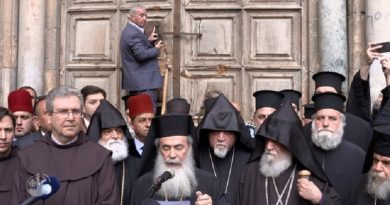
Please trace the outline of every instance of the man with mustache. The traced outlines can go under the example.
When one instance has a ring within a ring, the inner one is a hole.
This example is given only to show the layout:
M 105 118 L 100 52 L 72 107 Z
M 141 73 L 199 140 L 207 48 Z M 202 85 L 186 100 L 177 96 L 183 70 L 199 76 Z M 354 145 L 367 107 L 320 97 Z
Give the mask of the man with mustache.
M 385 133 L 376 132 L 375 135 L 378 137 L 374 147 L 374 152 L 371 156 L 372 160 L 372 164 L 370 169 L 368 173 L 361 177 L 355 185 L 353 189 L 348 198 L 348 205 L 367 205 L 371 204 L 375 205 L 385 205 L 390 204 L 390 137 L 389 132 Z
M 247 128 L 246 129 L 245 124 L 239 113 L 230 102 L 223 94 L 220 94 L 210 108 L 200 123 L 198 129 L 198 137 L 199 143 L 198 147 L 199 155 L 199 165 L 200 169 L 207 171 L 212 174 L 218 179 L 220 191 L 225 195 L 226 199 L 230 204 L 234 204 L 238 191 L 238 185 L 242 167 L 246 164 L 250 156 L 252 139 Z
M 345 121 L 346 121 L 343 109 L 343 103 L 346 99 L 343 95 L 335 93 L 321 93 L 313 96 L 312 100 L 314 101 L 315 111 L 311 125 L 311 133 L 306 136 L 316 158 L 320 163 L 322 168 L 327 175 L 331 183 L 343 201 L 351 189 L 351 186 L 362 173 L 365 155 L 364 151 L 361 148 L 345 139 Z
M 136 149 L 126 123 L 121 113 L 111 104 L 106 100 L 101 100 L 99 105 L 93 115 L 90 122 L 87 133 L 88 136 L 96 141 L 101 145 L 112 152 L 111 158 L 114 164 L 116 180 L 120 194 L 120 205 L 126 205 L 130 203 L 130 199 L 132 186 L 137 177 L 137 165 L 138 161 Z
M 134 185 L 131 198 L 131 205 L 150 204 L 155 204 L 155 201 L 181 201 L 185 204 L 205 205 L 218 204 L 219 197 L 217 180 L 210 174 L 195 167 L 195 162 L 193 156 L 193 144 L 192 133 L 193 127 L 192 117 L 188 115 L 183 115 L 167 114 L 155 118 L 153 128 L 156 133 L 154 143 L 157 150 L 157 158 L 152 172 L 149 172 L 139 178 Z M 174 177 L 163 182 L 160 189 L 154 190 L 150 187 L 155 183 L 157 178 L 167 171 L 174 172 Z M 150 138 L 147 142 L 151 142 Z
M 239 195 L 236 205 L 253 205 L 262 204 L 266 205 L 273 204 L 297 205 L 320 204 L 339 204 L 338 197 L 334 190 L 327 182 L 327 177 L 314 157 L 305 140 L 300 119 L 289 102 L 285 102 L 282 107 L 278 109 L 265 120 L 256 135 L 256 147 L 247 166 L 245 166 L 242 172 L 239 189 Z M 301 170 L 310 170 L 311 174 L 308 178 L 300 178 L 299 174 Z

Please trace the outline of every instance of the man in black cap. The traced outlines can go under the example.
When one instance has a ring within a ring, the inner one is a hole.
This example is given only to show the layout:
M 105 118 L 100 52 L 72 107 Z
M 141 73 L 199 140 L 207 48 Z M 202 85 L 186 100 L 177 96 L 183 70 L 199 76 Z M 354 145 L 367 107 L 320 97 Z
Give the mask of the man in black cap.
M 294 109 L 294 110 L 298 115 L 299 117 L 300 103 L 300 99 L 302 95 L 302 93 L 296 90 L 290 89 L 284 89 L 286 90 L 281 90 L 280 93 L 282 93 L 284 97 L 283 99 L 285 100 L 288 99 L 291 101 L 291 104 Z
M 277 204 L 301 205 L 306 204 L 338 204 L 338 197 L 335 191 L 331 188 L 327 182 L 327 177 L 314 157 L 306 142 L 305 138 L 302 132 L 302 127 L 300 119 L 294 111 L 290 103 L 285 103 L 265 120 L 263 124 L 258 131 L 256 139 L 257 141 L 256 148 L 251 158 L 249 164 L 245 167 L 241 176 L 238 205 Z
M 225 194 L 227 201 L 232 204 L 236 201 L 236 197 L 238 193 L 238 185 L 242 167 L 246 164 L 250 156 L 251 148 L 254 144 L 248 130 L 245 126 L 245 124 L 238 112 L 224 95 L 220 94 L 216 99 L 209 111 L 199 124 L 198 129 L 198 136 L 199 144 L 198 148 L 199 154 L 199 165 L 200 169 L 207 171 L 215 176 L 218 180 L 220 184 L 220 191 Z
M 255 109 L 256 109 L 253 116 L 253 121 L 257 131 L 265 119 L 277 109 L 280 107 L 284 96 L 280 92 L 269 90 L 261 90 L 253 93 L 253 95 L 255 98 Z
M 348 205 L 366 205 L 370 204 L 385 205 L 390 204 L 390 135 L 387 133 L 383 133 L 377 132 L 375 133 L 378 137 L 374 147 L 374 153 L 370 156 L 372 159 L 372 164 L 370 169 L 368 173 L 361 177 L 354 186 L 348 198 Z
M 87 135 L 104 147 L 112 152 L 111 158 L 114 164 L 116 179 L 120 194 L 120 205 L 126 205 L 130 203 L 131 189 L 138 175 L 138 165 L 139 161 L 138 157 L 138 153 L 136 153 L 135 145 L 128 129 L 127 130 L 127 125 L 121 113 L 111 104 L 105 100 L 101 100 L 100 104 L 97 108 L 92 117 L 87 131 Z
M 136 181 L 132 192 L 131 205 L 150 204 L 156 204 L 150 201 L 189 201 L 190 204 L 205 205 L 218 204 L 219 195 L 218 192 L 218 184 L 216 178 L 210 174 L 195 167 L 195 162 L 193 156 L 193 145 L 192 132 L 193 126 L 192 117 L 188 115 L 176 115 L 172 114 L 159 116 L 154 119 L 152 124 L 153 130 L 152 132 L 156 133 L 155 143 L 157 151 L 157 157 L 153 171 L 145 174 Z M 157 180 L 163 173 L 167 173 L 168 170 L 172 178 L 162 183 L 156 185 Z M 150 137 L 147 141 L 150 142 Z M 150 143 L 145 145 L 147 147 Z
M 186 99 L 182 98 L 174 98 L 170 100 L 166 103 L 167 113 L 184 114 L 188 115 L 190 110 L 190 105 L 187 101 Z
M 355 181 L 362 173 L 365 155 L 365 153 L 361 148 L 345 139 L 347 134 L 344 132 L 345 120 L 343 105 L 345 98 L 343 95 L 335 93 L 323 93 L 314 95 L 312 99 L 315 104 L 315 112 L 312 123 L 306 126 L 306 129 L 311 127 L 311 131 L 305 133 L 307 138 L 316 158 L 320 163 L 323 169 L 327 175 L 331 183 L 343 201 L 349 192 L 352 185 Z
M 314 103 L 309 103 L 304 105 L 304 110 L 303 125 L 305 125 L 311 122 L 312 122 L 312 118 L 314 114 L 315 110 L 314 112 Z
M 372 135 L 372 130 L 369 124 L 364 120 L 350 113 L 346 112 L 344 114 L 346 118 L 346 125 L 344 130 L 345 134 L 345 139 L 359 146 L 366 152 L 371 141 Z M 339 73 L 327 71 L 324 71 L 317 73 L 312 77 L 315 82 L 315 94 L 324 93 L 342 93 L 342 84 L 345 79 L 345 77 Z

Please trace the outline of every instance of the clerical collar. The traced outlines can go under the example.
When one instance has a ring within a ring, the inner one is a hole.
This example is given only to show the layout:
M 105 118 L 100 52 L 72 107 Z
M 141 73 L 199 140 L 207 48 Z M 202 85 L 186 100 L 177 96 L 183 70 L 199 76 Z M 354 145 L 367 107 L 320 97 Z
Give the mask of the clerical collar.
M 129 24 L 133 25 L 134 26 L 138 29 L 143 33 L 144 33 L 144 28 L 139 27 L 139 26 L 134 23 L 130 21 L 129 20 Z
M 143 149 L 144 143 L 143 143 L 140 141 L 135 137 L 134 136 L 134 140 L 137 152 L 141 155 L 142 155 L 143 151 Z
M 51 135 L 51 139 L 54 140 L 52 141 L 58 145 L 65 146 L 63 145 L 68 145 L 74 143 L 78 138 L 78 136 L 77 136 L 73 139 L 70 141 L 66 143 L 62 143 L 56 139 L 53 135 Z

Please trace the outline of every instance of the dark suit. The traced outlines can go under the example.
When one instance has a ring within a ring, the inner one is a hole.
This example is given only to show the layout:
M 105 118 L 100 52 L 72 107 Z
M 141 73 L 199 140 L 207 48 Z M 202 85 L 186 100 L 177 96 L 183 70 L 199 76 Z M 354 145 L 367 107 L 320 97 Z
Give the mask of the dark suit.
M 122 88 L 128 91 L 142 91 L 154 89 L 162 87 L 162 78 L 159 67 L 157 58 L 159 54 L 159 49 L 153 46 L 145 34 L 135 26 L 129 23 L 128 23 L 122 32 L 120 43 L 122 64 L 123 65 L 122 84 Z
M 41 131 L 38 131 L 31 133 L 23 137 L 18 139 L 18 140 L 14 142 L 15 147 L 16 146 L 20 149 L 22 149 L 34 143 L 43 137 L 42 133 Z

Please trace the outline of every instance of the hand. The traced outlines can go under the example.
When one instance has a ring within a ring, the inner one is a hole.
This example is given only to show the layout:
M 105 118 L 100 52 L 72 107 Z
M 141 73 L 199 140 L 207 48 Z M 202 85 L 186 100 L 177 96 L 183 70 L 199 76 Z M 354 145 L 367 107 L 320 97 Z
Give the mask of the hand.
M 313 204 L 319 204 L 321 200 L 322 196 L 322 194 L 318 187 L 311 181 L 305 178 L 302 178 L 297 180 L 297 186 L 299 195 L 303 198 L 309 201 Z
M 368 64 L 372 64 L 372 63 L 374 59 L 378 59 L 382 57 L 383 55 L 380 53 L 376 51 L 378 49 L 382 47 L 382 45 L 379 45 L 375 46 L 375 43 L 368 43 L 368 49 L 366 51 L 367 56 L 368 60 Z
M 164 42 L 161 40 L 159 41 L 155 44 L 155 47 L 159 49 L 160 49 L 165 46 Z
M 154 25 L 153 30 L 149 37 L 148 38 L 149 41 L 151 42 L 155 42 L 158 38 L 158 33 L 156 31 L 156 25 L 155 27 Z
M 387 56 L 383 58 L 380 62 L 382 66 L 382 69 L 384 73 L 387 83 L 387 85 L 390 85 L 390 56 Z
M 202 192 L 198 191 L 197 190 L 196 195 L 197 201 L 196 199 L 195 205 L 212 205 L 212 201 L 211 197 L 207 194 L 203 194 Z

